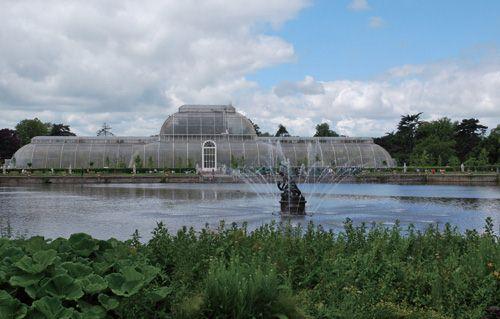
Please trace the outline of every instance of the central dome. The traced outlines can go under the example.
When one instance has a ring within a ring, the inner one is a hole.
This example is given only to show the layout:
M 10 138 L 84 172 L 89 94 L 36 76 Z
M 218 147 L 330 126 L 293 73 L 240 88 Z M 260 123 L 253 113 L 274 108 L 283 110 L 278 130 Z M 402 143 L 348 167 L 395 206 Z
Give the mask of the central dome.
M 251 138 L 256 137 L 256 133 L 252 123 L 248 118 L 237 112 L 233 106 L 229 105 L 184 105 L 179 107 L 179 111 L 168 117 L 162 126 L 160 132 L 160 138 L 163 139 L 175 136 L 184 136 L 215 137 L 220 135 L 229 137 L 233 136 Z

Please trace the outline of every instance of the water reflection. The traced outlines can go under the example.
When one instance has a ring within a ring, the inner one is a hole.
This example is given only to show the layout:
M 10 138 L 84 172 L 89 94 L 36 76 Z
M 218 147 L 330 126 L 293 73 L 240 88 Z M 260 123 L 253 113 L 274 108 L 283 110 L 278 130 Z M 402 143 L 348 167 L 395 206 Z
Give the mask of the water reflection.
M 9 221 L 14 230 L 26 235 L 38 234 L 53 238 L 83 231 L 100 238 L 116 237 L 121 239 L 128 238 L 137 228 L 146 240 L 157 221 L 162 221 L 173 231 L 185 225 L 199 229 L 207 223 L 215 228 L 223 218 L 227 223 L 247 221 L 251 229 L 270 222 L 283 220 L 276 214 L 278 210 L 277 193 L 267 187 L 257 187 L 240 184 L 110 184 L 106 185 L 45 185 L 26 187 L 12 187 L 0 188 L 0 222 Z M 294 224 L 312 221 L 334 230 L 339 230 L 345 218 L 350 218 L 356 223 L 378 223 L 390 225 L 399 219 L 403 227 L 412 223 L 421 229 L 432 223 L 450 223 L 462 231 L 468 228 L 483 228 L 485 217 L 492 216 L 498 228 L 500 221 L 500 188 L 496 187 L 348 184 L 334 185 L 300 185 L 308 197 L 309 212 L 313 215 L 289 220 Z M 266 189 L 257 195 L 254 189 Z

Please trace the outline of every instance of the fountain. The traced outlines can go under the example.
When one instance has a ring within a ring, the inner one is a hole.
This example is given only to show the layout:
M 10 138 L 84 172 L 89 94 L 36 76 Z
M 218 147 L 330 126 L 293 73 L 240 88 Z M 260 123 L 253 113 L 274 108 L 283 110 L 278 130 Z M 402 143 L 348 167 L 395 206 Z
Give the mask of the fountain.
M 257 166 L 247 166 L 231 169 L 229 174 L 233 175 L 233 179 L 242 181 L 249 186 L 252 190 L 263 202 L 274 196 L 279 204 L 279 214 L 283 217 L 311 215 L 318 211 L 324 202 L 333 191 L 336 185 L 342 182 L 345 178 L 356 175 L 362 171 L 362 166 L 354 165 L 337 166 L 333 163 L 325 163 L 323 159 L 323 152 L 319 143 L 310 143 L 307 147 L 307 153 L 302 161 L 295 160 L 295 166 L 283 150 L 281 143 L 279 141 L 275 144 L 269 143 L 265 160 L 260 162 Z M 273 215 L 278 211 L 272 210 Z
M 281 164 L 281 169 L 279 173 L 283 181 L 278 181 L 277 184 L 278 189 L 282 192 L 280 201 L 281 215 L 305 215 L 305 207 L 306 201 L 300 190 L 297 185 L 290 173 L 289 166 Z

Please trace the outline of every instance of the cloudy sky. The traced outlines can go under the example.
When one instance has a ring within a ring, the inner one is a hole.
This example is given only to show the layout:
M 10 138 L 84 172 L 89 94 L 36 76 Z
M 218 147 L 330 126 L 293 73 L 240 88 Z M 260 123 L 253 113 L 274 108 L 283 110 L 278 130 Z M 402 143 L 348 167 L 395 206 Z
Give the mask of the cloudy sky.
M 328 121 L 339 133 L 362 136 L 379 136 L 394 129 L 401 114 L 424 112 L 425 120 L 448 116 L 454 119 L 476 117 L 491 128 L 500 122 L 500 2 L 496 0 L 467 1 L 443 0 L 230 0 L 176 0 L 110 1 L 0 0 L 0 127 L 12 127 L 22 119 L 37 117 L 45 121 L 67 123 L 80 135 L 94 135 L 103 122 L 109 122 L 117 135 L 156 135 L 162 122 L 182 104 L 232 104 L 267 131 L 274 131 L 279 123 L 285 124 L 293 135 L 311 135 L 316 123 Z

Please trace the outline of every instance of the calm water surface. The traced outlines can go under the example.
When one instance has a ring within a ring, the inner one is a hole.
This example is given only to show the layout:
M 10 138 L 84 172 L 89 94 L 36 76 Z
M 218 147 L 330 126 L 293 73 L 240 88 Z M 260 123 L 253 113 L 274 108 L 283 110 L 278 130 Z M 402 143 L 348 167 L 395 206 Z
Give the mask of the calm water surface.
M 51 238 L 66 237 L 75 232 L 85 232 L 102 239 L 113 237 L 126 240 L 137 228 L 144 239 L 148 239 L 157 222 L 163 221 L 172 232 L 183 226 L 192 226 L 198 229 L 206 225 L 215 228 L 222 219 L 228 224 L 234 222 L 239 224 L 246 221 L 251 229 L 270 222 L 284 220 L 277 214 L 278 208 L 276 185 L 212 184 L 101 184 L 97 185 L 41 185 L 25 187 L 0 187 L 0 221 L 4 229 L 8 222 L 16 235 L 41 235 Z M 290 219 L 293 224 L 313 222 L 329 229 L 339 230 L 344 220 L 349 217 L 356 223 L 364 222 L 391 225 L 398 219 L 403 227 L 412 223 L 421 230 L 432 223 L 450 223 L 462 231 L 474 228 L 483 229 L 485 217 L 490 216 L 494 219 L 496 232 L 500 223 L 500 187 L 447 186 L 427 185 L 350 184 L 329 185 L 325 184 L 299 185 L 305 194 L 309 216 Z

